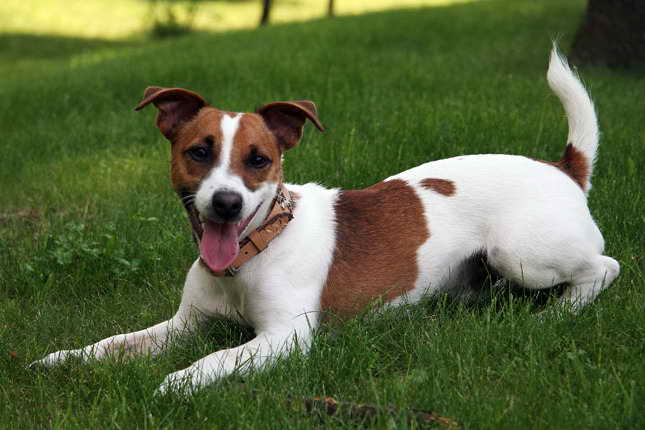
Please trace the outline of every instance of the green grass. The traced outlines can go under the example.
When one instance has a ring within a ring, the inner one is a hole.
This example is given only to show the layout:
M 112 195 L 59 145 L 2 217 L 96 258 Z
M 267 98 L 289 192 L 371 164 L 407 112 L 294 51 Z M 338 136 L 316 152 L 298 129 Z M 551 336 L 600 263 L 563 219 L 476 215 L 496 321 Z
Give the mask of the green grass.
M 149 39 L 156 20 L 166 24 L 165 29 L 169 32 L 168 23 L 164 18 L 168 6 L 175 15 L 180 27 L 190 26 L 192 30 L 199 32 L 219 32 L 257 27 L 261 12 L 261 2 L 256 0 L 196 1 L 184 0 L 112 0 L 108 3 L 103 0 L 3 0 L 0 10 L 0 75 L 4 78 L 17 75 L 22 76 L 43 70 L 62 67 L 76 67 L 105 60 L 118 54 L 142 47 Z M 476 0 L 344 0 L 335 4 L 336 15 L 349 15 L 394 8 L 432 6 L 471 2 Z M 272 6 L 270 24 L 298 21 L 325 16 L 327 4 L 326 0 L 275 0 Z M 187 7 L 197 4 L 196 12 L 191 20 L 186 17 Z
M 45 373 L 27 371 L 25 365 L 53 350 L 82 346 L 113 334 L 143 328 L 170 317 L 178 306 L 183 278 L 196 254 L 184 214 L 168 183 L 168 146 L 153 126 L 154 111 L 132 112 L 147 84 L 195 89 L 224 110 L 247 111 L 269 100 L 314 99 L 328 132 L 320 135 L 308 127 L 303 144 L 285 157 L 288 182 L 318 181 L 329 186 L 362 187 L 422 162 L 467 153 L 515 153 L 543 159 L 559 159 L 568 131 L 561 106 L 544 81 L 551 36 L 560 35 L 562 47 L 568 46 L 580 20 L 584 1 L 487 1 L 485 2 L 326 20 L 217 35 L 195 35 L 177 40 L 126 46 L 93 46 L 80 41 L 69 52 L 84 52 L 79 61 L 61 61 L 47 69 L 7 74 L 0 87 L 0 427 L 111 428 L 310 428 L 320 422 L 285 403 L 288 397 L 334 396 L 337 400 L 431 410 L 470 428 L 642 428 L 644 327 L 642 174 L 644 134 L 643 120 L 645 83 L 639 76 L 598 69 L 581 71 L 598 109 L 603 136 L 589 207 L 605 235 L 608 253 L 622 263 L 621 277 L 582 314 L 540 321 L 532 316 L 528 299 L 503 293 L 486 306 L 466 307 L 439 298 L 377 315 L 368 313 L 343 325 L 325 326 L 308 357 L 294 356 L 262 374 L 229 378 L 189 399 L 153 398 L 153 391 L 166 375 L 217 349 L 237 345 L 253 333 L 221 321 L 160 358 L 67 365 Z M 403 416 L 379 416 L 375 426 L 382 428 L 404 423 Z M 331 427 L 350 428 L 355 423 L 343 417 L 326 420 Z M 43 36 L 42 51 L 54 42 Z

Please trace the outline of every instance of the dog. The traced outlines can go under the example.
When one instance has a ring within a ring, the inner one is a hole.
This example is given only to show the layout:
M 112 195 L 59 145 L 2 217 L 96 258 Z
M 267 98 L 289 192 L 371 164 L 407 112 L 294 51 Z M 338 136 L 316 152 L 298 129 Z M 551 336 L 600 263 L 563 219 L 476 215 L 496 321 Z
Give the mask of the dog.
M 309 101 L 274 102 L 262 106 L 254 113 L 232 113 L 213 108 L 199 94 L 185 89 L 148 87 L 136 111 L 152 103 L 158 110 L 156 126 L 171 143 L 171 180 L 186 209 L 201 254 L 187 274 L 179 309 L 171 319 L 141 331 L 113 336 L 81 349 L 54 352 L 33 364 L 50 367 L 75 356 L 81 360 L 100 359 L 113 355 L 160 354 L 168 345 L 182 339 L 211 318 L 225 317 L 253 327 L 257 337 L 238 347 L 217 351 L 166 377 L 157 392 L 183 389 L 191 393 L 234 372 L 247 372 L 270 364 L 296 350 L 306 351 L 324 314 L 351 317 L 378 301 L 387 306 L 416 302 L 428 294 L 457 292 L 466 296 L 482 287 L 481 264 L 516 285 L 535 290 L 566 284 L 560 303 L 576 312 L 591 301 L 619 275 L 620 266 L 616 260 L 603 255 L 604 240 L 589 211 L 586 200 L 598 144 L 598 127 L 594 106 L 583 86 L 554 45 L 547 75 L 549 85 L 564 106 L 569 124 L 568 141 L 561 161 L 549 162 L 513 155 L 470 155 L 428 162 L 361 190 L 328 189 L 316 184 L 295 185 L 283 183 L 282 154 L 298 145 L 307 119 L 322 131 L 315 104 Z

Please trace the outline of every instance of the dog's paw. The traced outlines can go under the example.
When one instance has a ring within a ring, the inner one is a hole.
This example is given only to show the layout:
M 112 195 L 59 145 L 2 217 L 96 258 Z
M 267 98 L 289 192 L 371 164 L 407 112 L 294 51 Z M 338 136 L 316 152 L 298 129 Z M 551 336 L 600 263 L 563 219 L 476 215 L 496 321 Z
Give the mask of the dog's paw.
M 65 357 L 60 354 L 64 351 L 60 351 L 53 353 L 49 354 L 43 358 L 32 362 L 27 366 L 28 369 L 36 371 L 46 370 L 59 364 L 63 362 Z
M 189 368 L 173 373 L 167 376 L 155 392 L 155 396 L 162 396 L 169 393 L 173 393 L 186 396 L 190 396 L 201 388 L 203 379 L 202 380 L 200 372 L 190 368 Z
M 61 364 L 68 360 L 70 358 L 79 356 L 78 350 L 62 350 L 50 354 L 39 360 L 34 361 L 27 366 L 28 369 L 36 371 L 41 370 L 45 370 Z
M 42 372 L 48 370 L 51 366 L 47 364 L 46 365 L 45 359 L 40 359 L 42 360 L 37 360 L 32 362 L 26 366 L 26 369 L 31 371 L 38 372 Z

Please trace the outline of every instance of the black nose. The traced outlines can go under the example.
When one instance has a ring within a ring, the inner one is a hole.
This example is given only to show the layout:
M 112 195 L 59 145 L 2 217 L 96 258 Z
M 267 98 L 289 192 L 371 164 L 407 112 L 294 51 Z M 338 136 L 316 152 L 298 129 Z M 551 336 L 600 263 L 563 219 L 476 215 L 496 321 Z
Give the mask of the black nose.
M 223 221 L 235 221 L 239 217 L 242 207 L 242 199 L 241 195 L 235 192 L 227 191 L 221 191 L 214 194 L 212 200 L 212 205 L 214 213 Z

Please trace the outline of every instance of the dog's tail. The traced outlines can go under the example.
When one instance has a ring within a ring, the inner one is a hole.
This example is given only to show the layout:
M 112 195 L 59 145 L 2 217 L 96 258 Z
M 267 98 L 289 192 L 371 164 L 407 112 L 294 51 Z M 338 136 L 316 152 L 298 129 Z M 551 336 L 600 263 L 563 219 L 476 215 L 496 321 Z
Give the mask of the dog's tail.
M 584 87 L 574 72 L 570 68 L 565 58 L 558 51 L 554 42 L 547 77 L 548 83 L 553 92 L 557 95 L 564 107 L 568 121 L 569 129 L 567 144 L 563 157 L 557 165 L 567 173 L 582 189 L 586 194 L 591 188 L 591 177 L 598 146 L 599 134 L 596 114 L 593 103 Z

